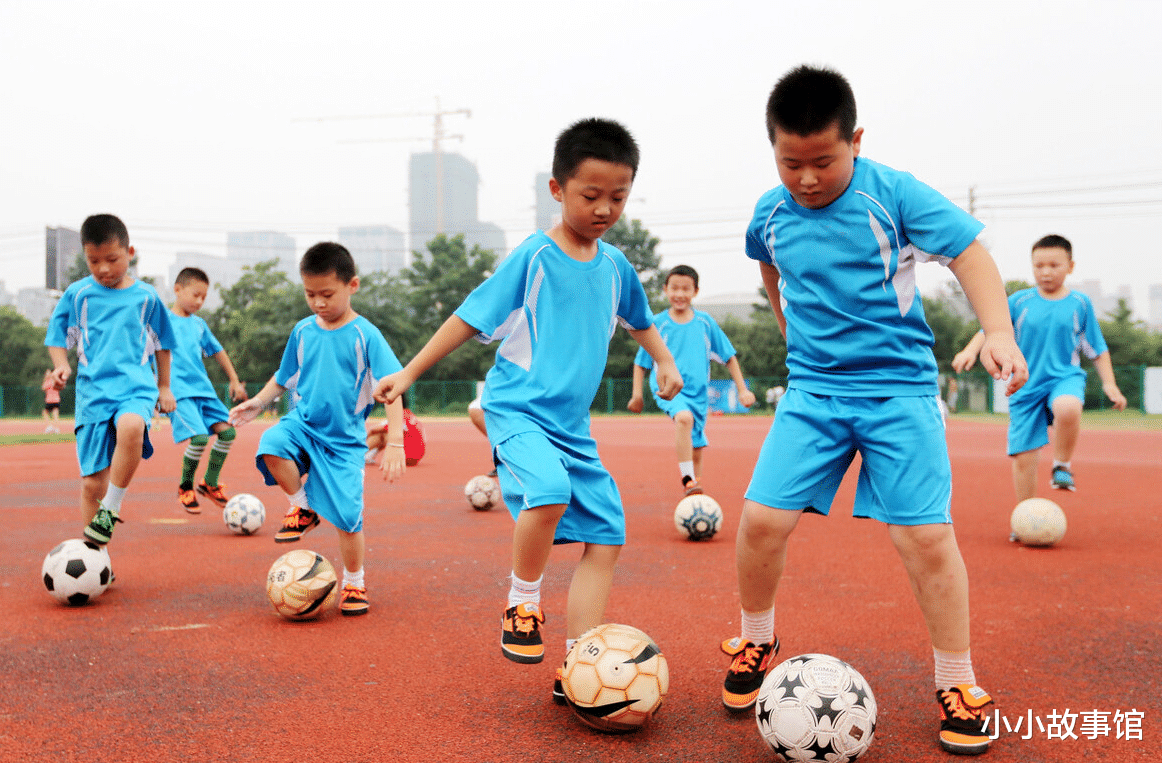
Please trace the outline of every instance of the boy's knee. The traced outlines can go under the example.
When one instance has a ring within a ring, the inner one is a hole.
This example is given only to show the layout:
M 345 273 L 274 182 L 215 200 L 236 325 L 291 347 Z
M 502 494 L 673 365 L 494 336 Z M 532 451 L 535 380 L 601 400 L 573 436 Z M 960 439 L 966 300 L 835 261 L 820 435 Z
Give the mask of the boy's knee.
M 683 410 L 676 413 L 674 417 L 675 423 L 686 428 L 692 427 L 694 423 L 694 415 L 689 411 Z
M 232 426 L 228 426 L 216 433 L 218 440 L 222 442 L 230 442 L 234 440 L 236 436 L 236 429 Z
M 189 444 L 194 447 L 203 447 L 207 445 L 209 441 L 209 437 L 205 435 L 194 435 L 189 438 Z

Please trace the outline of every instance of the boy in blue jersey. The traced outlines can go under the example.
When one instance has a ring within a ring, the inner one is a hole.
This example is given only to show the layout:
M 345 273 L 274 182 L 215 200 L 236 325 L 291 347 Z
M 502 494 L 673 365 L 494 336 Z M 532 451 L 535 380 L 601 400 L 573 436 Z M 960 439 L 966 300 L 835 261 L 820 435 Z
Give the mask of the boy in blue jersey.
M 562 221 L 547 232 L 537 232 L 525 240 L 469 296 L 402 371 L 379 382 L 376 399 L 396 400 L 425 370 L 471 338 L 501 342 L 493 368 L 488 372 L 481 404 L 504 499 L 515 520 L 511 584 L 502 622 L 501 646 L 504 657 L 522 664 L 543 661 L 541 582 L 553 544 L 577 542 L 585 544 L 567 596 L 566 649 L 570 649 L 579 635 L 602 622 L 617 559 L 625 539 L 625 520 L 618 488 L 600 461 L 590 430 L 589 410 L 606 366 L 609 340 L 620 321 L 658 364 L 659 396 L 670 399 L 682 385 L 672 358 L 652 323 L 647 299 L 638 276 L 622 252 L 599 239 L 622 214 L 636 172 L 639 151 L 630 133 L 617 122 L 587 118 L 565 129 L 557 138 L 549 190 L 562 206 Z M 553 693 L 554 701 L 564 702 L 558 674 Z
M 1087 376 L 1080 366 L 1081 354 L 1092 360 L 1105 393 L 1118 411 L 1126 408 L 1126 399 L 1117 386 L 1109 353 L 1090 298 L 1065 286 L 1065 280 L 1074 268 L 1071 243 L 1062 236 L 1051 234 L 1034 243 L 1031 256 L 1036 286 L 1010 295 L 1008 305 L 1018 344 L 1030 365 L 1030 381 L 1009 399 L 1008 453 L 1012 458 L 1012 473 L 1017 502 L 1034 497 L 1040 449 L 1049 442 L 1047 429 L 1051 424 L 1054 430 L 1051 487 L 1064 490 L 1075 490 L 1071 461 L 1078 438 Z M 953 360 L 952 368 L 960 373 L 972 368 L 984 339 L 979 332 Z
M 80 502 L 86 537 L 98 544 L 107 544 L 120 517 L 121 502 L 141 460 L 153 455 L 147 429 L 155 406 L 163 412 L 174 410 L 175 402 L 169 386 L 170 354 L 176 343 L 167 311 L 153 286 L 135 279 L 129 271 L 135 252 L 123 221 L 113 215 L 103 214 L 87 217 L 81 228 L 82 245 L 91 275 L 69 285 L 54 310 L 44 339 L 54 366 L 51 378 L 57 389 L 63 388 L 72 374 L 67 350 L 77 350 L 76 435 L 78 461 L 82 477 Z M 156 377 L 151 359 L 156 358 Z
M 371 395 L 376 380 L 400 369 L 400 364 L 381 332 L 351 307 L 351 298 L 360 285 L 351 253 L 338 243 L 323 242 L 310 247 L 299 262 L 306 300 L 314 315 L 297 323 L 288 340 L 279 369 L 258 394 L 230 410 L 229 423 L 236 426 L 252 421 L 287 389 L 293 392 L 295 407 L 261 436 L 255 463 L 269 485 L 278 485 L 286 494 L 290 504 L 275 543 L 295 542 L 320 523 L 320 515 L 336 527 L 344 570 L 340 606 L 343 616 L 359 616 L 370 611 L 363 572 L 366 547 L 363 525 L 365 422 L 374 402 Z M 402 402 L 388 404 L 386 411 L 390 431 L 381 465 L 384 477 L 394 482 L 405 470 Z
M 631 412 L 640 413 L 644 405 L 642 390 L 645 373 L 650 373 L 650 386 L 658 407 L 675 422 L 675 441 L 682 484 L 686 496 L 703 493 L 701 482 L 703 449 L 708 445 L 704 432 L 708 401 L 711 360 L 726 365 L 737 390 L 739 403 L 745 407 L 753 406 L 756 396 L 747 388 L 734 348 L 729 339 L 710 315 L 693 308 L 692 301 L 698 292 L 698 272 L 690 266 L 677 265 L 668 272 L 663 291 L 670 307 L 656 314 L 653 321 L 682 374 L 683 386 L 681 392 L 668 401 L 657 396 L 657 381 L 652 360 L 643 349 L 639 349 L 634 362 L 632 395 L 627 407 Z
M 802 66 L 786 74 L 774 87 L 767 104 L 767 127 L 782 185 L 761 196 L 746 235 L 746 254 L 758 261 L 771 306 L 787 342 L 789 382 L 755 466 L 738 529 L 736 556 L 742 614 L 741 635 L 722 644 L 733 659 L 722 689 L 723 705 L 736 712 L 752 707 L 765 672 L 780 644 L 774 633 L 774 599 L 785 566 L 788 538 L 805 510 L 826 515 L 843 475 L 858 452 L 862 459 L 853 514 L 882 521 L 903 562 L 929 633 L 935 661 L 936 693 L 941 712 L 939 742 L 949 752 L 969 754 L 984 752 L 990 740 L 983 726 L 990 697 L 976 683 L 969 648 L 969 603 L 967 575 L 951 523 L 951 477 L 930 332 L 915 285 L 915 263 L 936 260 L 956 275 L 986 332 L 981 361 L 994 377 L 1007 379 L 1009 393 L 1020 387 L 1028 373 L 1008 320 L 1001 277 L 990 255 L 976 239 L 982 225 L 914 177 L 859 157 L 862 129 L 856 129 L 855 98 L 847 81 L 835 71 Z
M 208 276 L 201 269 L 188 267 L 179 272 L 174 285 L 175 300 L 170 319 L 178 341 L 171 360 L 171 386 L 177 405 L 169 414 L 174 443 L 189 440 L 183 457 L 182 473 L 178 489 L 178 500 L 188 513 L 198 514 L 200 510 L 193 480 L 212 431 L 216 436 L 203 479 L 197 486 L 197 491 L 222 508 L 229 499 L 219 479 L 221 469 L 236 435 L 235 429 L 227 423 L 229 412 L 218 398 L 204 366 L 203 356 L 212 357 L 228 376 L 230 398 L 236 402 L 246 399 L 246 389 L 239 379 L 228 355 L 202 318 L 196 315 L 203 305 L 209 286 Z

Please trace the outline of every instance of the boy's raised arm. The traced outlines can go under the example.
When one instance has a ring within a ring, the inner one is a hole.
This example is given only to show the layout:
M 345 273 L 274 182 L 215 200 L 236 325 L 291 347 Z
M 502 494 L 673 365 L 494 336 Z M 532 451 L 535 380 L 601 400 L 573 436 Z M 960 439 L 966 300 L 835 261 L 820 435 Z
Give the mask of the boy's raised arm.
M 157 350 L 155 354 L 157 369 L 157 379 L 159 392 L 158 409 L 161 413 L 170 413 L 176 408 L 176 401 L 171 390 L 170 384 L 171 350 Z
M 451 315 L 417 354 L 402 370 L 379 380 L 373 392 L 373 397 L 378 401 L 386 404 L 391 403 L 410 387 L 426 370 L 480 332 L 457 316 Z
M 985 335 L 982 331 L 975 333 L 964 348 L 954 356 L 951 363 L 952 369 L 958 373 L 970 370 L 975 363 L 976 359 L 985 340 Z
M 282 394 L 285 388 L 276 382 L 273 375 L 263 388 L 253 397 L 241 403 L 230 410 L 228 419 L 228 423 L 233 426 L 240 426 L 254 420 L 268 406 Z
M 231 361 L 225 349 L 211 356 L 219 365 L 227 375 L 229 382 L 229 392 L 231 399 L 235 402 L 240 402 L 246 399 L 246 392 L 245 385 L 241 382 Z
M 651 325 L 646 329 L 640 330 L 629 329 L 629 333 L 644 348 L 654 361 L 658 386 L 658 395 L 662 398 L 668 400 L 673 398 L 683 387 L 683 382 L 672 356 L 660 334 L 655 326 Z
M 996 379 L 1007 380 L 1006 394 L 1010 395 L 1024 385 L 1028 378 L 1028 366 L 1015 340 L 1002 279 L 993 258 L 979 241 L 974 241 L 967 249 L 952 261 L 949 267 L 961 285 L 981 324 L 984 337 L 980 352 L 980 360 L 986 371 Z
M 645 372 L 645 368 L 635 363 L 633 368 L 632 389 L 631 397 L 627 405 L 628 410 L 635 413 L 641 413 L 644 408 L 644 401 L 643 392 Z
M 47 349 L 54 366 L 51 374 L 51 378 L 54 384 L 57 389 L 63 389 L 71 375 L 72 371 L 68 358 L 68 351 L 65 347 L 49 346 Z
M 739 403 L 744 407 L 750 408 L 756 401 L 755 396 L 746 385 L 737 356 L 734 356 L 725 364 L 737 389 Z

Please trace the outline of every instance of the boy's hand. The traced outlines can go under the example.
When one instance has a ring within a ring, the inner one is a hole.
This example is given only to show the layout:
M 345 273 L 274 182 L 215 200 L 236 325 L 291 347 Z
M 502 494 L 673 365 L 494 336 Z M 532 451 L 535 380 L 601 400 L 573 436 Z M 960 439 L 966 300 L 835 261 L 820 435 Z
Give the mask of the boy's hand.
M 634 394 L 630 399 L 627 405 L 628 410 L 634 413 L 641 413 L 644 407 L 644 400 L 642 395 Z
M 55 367 L 52 371 L 50 378 L 55 388 L 59 390 L 65 387 L 69 378 L 71 377 L 71 367 L 66 365 L 64 366 Z
M 406 461 L 404 449 L 390 444 L 385 444 L 383 456 L 381 457 L 380 468 L 384 479 L 392 483 L 404 475 L 406 467 Z
M 240 381 L 235 382 L 231 382 L 229 386 L 229 393 L 231 400 L 236 403 L 241 402 L 247 399 L 247 391 L 245 385 Z
M 410 387 L 414 380 L 405 369 L 380 379 L 373 391 L 373 398 L 379 402 L 386 404 L 392 403 Z
M 681 375 L 672 359 L 656 364 L 656 376 L 658 387 L 658 396 L 666 400 L 670 400 L 680 392 L 684 385 Z
M 976 361 L 977 353 L 966 350 L 962 350 L 956 354 L 952 360 L 951 365 L 952 369 L 958 373 L 961 373 L 970 370 Z
M 265 407 L 265 403 L 257 396 L 244 401 L 230 410 L 228 418 L 228 423 L 233 426 L 241 426 L 252 421 L 259 416 Z
M 756 401 L 756 397 L 750 389 L 745 387 L 738 392 L 738 402 L 744 407 L 748 408 L 755 404 Z
M 1012 334 L 986 336 L 980 351 L 980 360 L 983 367 L 995 380 L 1007 380 L 1005 395 L 1011 395 L 1022 387 L 1028 379 L 1028 365 Z
M 176 406 L 176 400 L 169 387 L 159 387 L 159 395 L 157 407 L 160 413 L 166 414 L 175 410 Z
M 1127 400 L 1116 384 L 1103 384 L 1103 391 L 1113 404 L 1116 410 L 1121 411 L 1125 409 L 1127 405 Z

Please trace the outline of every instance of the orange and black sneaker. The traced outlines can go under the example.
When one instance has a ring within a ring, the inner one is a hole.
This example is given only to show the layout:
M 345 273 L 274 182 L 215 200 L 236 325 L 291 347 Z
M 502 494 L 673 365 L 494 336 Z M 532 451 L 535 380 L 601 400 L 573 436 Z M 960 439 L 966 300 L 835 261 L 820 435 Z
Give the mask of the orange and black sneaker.
M 683 480 L 683 485 L 685 496 L 699 495 L 704 493 L 704 492 L 699 482 L 695 479 L 686 476 Z
M 563 673 L 563 666 L 556 669 L 552 693 L 552 699 L 555 704 L 562 705 L 566 705 L 566 698 L 562 683 Z
M 178 491 L 178 498 L 180 503 L 188 513 L 195 514 L 199 514 L 201 511 L 193 487 L 187 488 L 179 486 Z
M 756 644 L 739 636 L 723 641 L 722 650 L 733 658 L 725 680 L 722 692 L 722 701 L 727 710 L 734 712 L 745 712 L 754 706 L 766 672 L 779 649 L 779 642 L 776 636 L 773 643 Z
M 543 661 L 544 649 L 540 628 L 546 619 L 536 603 L 523 603 L 506 609 L 502 621 L 502 652 L 506 658 L 519 663 L 531 664 Z
M 224 493 L 224 484 L 209 485 L 203 480 L 197 487 L 197 492 L 208 498 L 220 507 L 224 507 L 230 498 Z
M 284 517 L 282 527 L 275 535 L 274 539 L 276 543 L 297 542 L 305 533 L 318 525 L 320 521 L 318 515 L 312 510 L 295 506 L 290 508 Z
M 947 690 L 937 690 L 937 699 L 941 707 L 941 722 L 939 736 L 939 741 L 944 750 L 951 753 L 965 755 L 977 755 L 987 751 L 990 741 L 990 737 L 985 728 L 987 706 L 992 704 L 991 697 L 979 686 L 963 684 Z
M 366 588 L 361 586 L 357 587 L 349 583 L 344 585 L 341 593 L 340 608 L 342 615 L 347 616 L 357 616 L 367 614 L 369 610 L 369 604 L 366 597 Z

